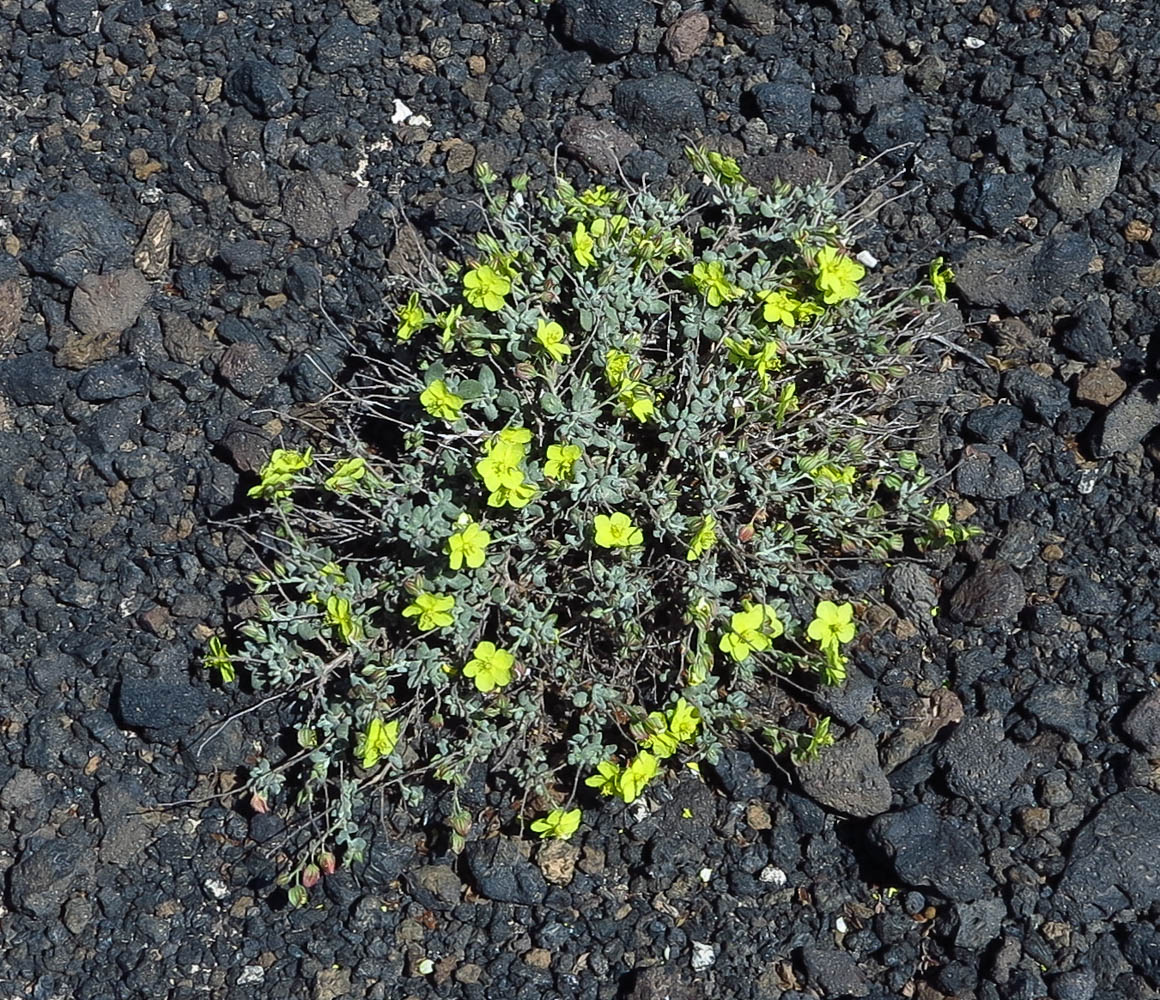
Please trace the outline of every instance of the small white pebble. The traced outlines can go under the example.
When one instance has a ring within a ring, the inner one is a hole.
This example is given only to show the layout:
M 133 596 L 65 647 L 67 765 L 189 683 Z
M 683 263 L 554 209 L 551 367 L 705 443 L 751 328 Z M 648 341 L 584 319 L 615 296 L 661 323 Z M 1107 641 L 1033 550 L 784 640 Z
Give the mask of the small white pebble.
M 699 878 L 703 883 L 708 884 L 711 880 L 713 873 L 713 869 L 707 867 L 701 869 L 699 872 Z
M 840 933 L 845 934 L 849 928 L 843 917 L 837 917 L 835 921 L 835 929 Z
M 985 41 L 973 36 L 966 36 L 963 41 L 964 48 L 965 47 L 972 50 L 977 50 L 985 45 Z
M 694 941 L 692 944 L 692 951 L 691 964 L 694 971 L 702 971 L 710 967 L 715 963 L 716 957 L 716 953 L 713 944 Z
M 430 975 L 434 970 L 435 964 L 431 958 L 423 958 L 418 962 L 417 967 L 419 974 L 425 976 Z
M 760 881 L 780 887 L 785 885 L 787 881 L 787 876 L 785 872 L 776 866 L 770 865 L 762 869 L 759 876 Z
M 237 981 L 237 985 L 245 985 L 264 982 L 265 970 L 261 965 L 245 965 L 242 970 Z
M 413 113 L 409 107 L 402 101 L 396 98 L 394 102 L 395 109 L 392 115 L 392 124 L 401 124 L 411 117 Z
M 229 894 L 229 890 L 226 884 L 222 880 L 211 877 L 206 879 L 203 884 L 207 891 L 215 898 L 219 900 L 226 898 Z
M 879 261 L 872 253 L 867 250 L 862 250 L 856 254 L 856 259 L 868 269 L 873 269 L 878 266 Z

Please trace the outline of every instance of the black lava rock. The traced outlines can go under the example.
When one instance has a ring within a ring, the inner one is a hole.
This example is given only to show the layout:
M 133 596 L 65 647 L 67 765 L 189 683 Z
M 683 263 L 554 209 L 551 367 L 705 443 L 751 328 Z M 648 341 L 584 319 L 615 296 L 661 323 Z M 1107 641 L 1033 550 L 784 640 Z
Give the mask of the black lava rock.
M 808 131 L 811 126 L 813 94 L 809 84 L 786 78 L 759 84 L 751 92 L 752 100 L 758 114 L 768 127 L 771 133 L 779 135 L 791 132 L 800 133 Z
M 969 413 L 964 420 L 962 429 L 964 436 L 987 444 L 998 445 L 1006 441 L 1019 427 L 1022 421 L 1022 414 L 1019 409 L 1008 404 L 1001 403 L 979 408 Z
M 1108 918 L 1126 906 L 1143 911 L 1160 900 L 1160 869 L 1154 862 L 1160 847 L 1160 794 L 1140 788 L 1131 788 L 1104 801 L 1075 836 L 1054 898 L 1070 919 L 1088 922 Z
M 53 21 L 57 29 L 62 35 L 71 36 L 79 36 L 85 34 L 89 29 L 90 23 L 94 21 L 95 10 L 96 4 L 91 0 L 56 0 L 52 5 Z
M 134 234 L 133 227 L 117 215 L 103 198 L 90 193 L 77 191 L 63 194 L 53 200 L 39 222 L 35 236 L 23 259 L 34 272 L 47 275 L 70 287 L 76 285 L 86 273 L 97 273 L 103 270 L 127 266 L 131 263 L 130 241 Z
M 995 233 L 1003 232 L 1028 211 L 1033 197 L 1031 178 L 1021 174 L 988 174 L 971 180 L 959 192 L 959 209 L 967 220 L 979 230 Z
M 614 103 L 618 113 L 641 128 L 653 139 L 668 144 L 680 131 L 704 127 L 704 111 L 697 86 L 686 77 L 673 73 L 663 73 L 646 80 L 627 80 L 616 87 L 614 95 Z
M 717 760 L 709 766 L 730 798 L 743 801 L 761 796 L 769 784 L 769 776 L 759 768 L 753 756 L 741 749 L 726 748 L 721 751 Z
M 1061 733 L 1081 746 L 1091 741 L 1096 736 L 1095 713 L 1086 692 L 1071 686 L 1060 684 L 1040 683 L 1025 702 L 1025 709 L 1044 726 Z
M 926 109 L 919 100 L 909 99 L 897 104 L 879 107 L 874 110 L 860 136 L 873 154 L 884 154 L 898 146 L 904 147 L 885 156 L 889 162 L 901 163 L 910 155 L 910 151 L 926 138 Z
M 1024 490 L 1024 475 L 1019 465 L 999 447 L 992 445 L 972 445 L 966 451 L 962 461 L 955 471 L 955 485 L 959 492 L 965 497 L 989 500 L 998 500 L 1017 495 Z
M 347 68 L 366 65 L 374 59 L 380 47 L 373 35 L 346 17 L 338 17 L 316 43 L 313 57 L 314 65 L 323 73 L 333 73 Z
M 13 906 L 21 912 L 43 919 L 56 915 L 71 885 L 83 866 L 87 845 L 76 837 L 46 841 L 33 840 L 17 859 L 9 874 L 9 893 Z
M 239 276 L 257 273 L 262 270 L 268 258 L 269 248 L 266 244 L 258 240 L 242 240 L 226 245 L 220 250 L 220 258 L 232 275 Z
M 1005 564 L 989 561 L 980 564 L 971 575 L 958 586 L 949 603 L 949 614 L 952 619 L 965 624 L 980 625 L 992 625 L 1014 620 L 1024 608 L 1026 601 L 1026 593 L 1018 573 Z
M 324 349 L 315 349 L 304 354 L 291 365 L 287 373 L 291 393 L 296 402 L 316 402 L 335 388 L 335 378 L 342 366 L 342 360 L 335 352 Z
M 955 901 L 969 901 L 983 897 L 993 885 L 982 860 L 982 846 L 964 824 L 953 818 L 942 819 L 925 803 L 901 811 L 877 817 L 869 827 L 870 840 L 886 854 L 899 878 L 908 885 L 929 886 L 948 899 Z
M 483 842 L 470 845 L 465 853 L 466 863 L 473 881 L 481 894 L 496 902 L 532 905 L 542 902 L 547 894 L 547 884 L 539 870 L 524 858 L 512 842 L 500 837 L 495 837 Z
M 801 955 L 810 983 L 821 995 L 829 997 L 866 997 L 871 991 L 871 986 L 852 955 L 845 951 L 832 947 L 811 946 L 802 949 Z
M 86 371 L 77 388 L 79 398 L 91 402 L 100 402 L 120 399 L 144 392 L 146 373 L 135 358 L 120 357 L 96 365 Z
M 68 373 L 53 364 L 51 353 L 45 351 L 23 354 L 15 358 L 0 360 L 0 387 L 7 398 L 17 405 L 52 405 L 60 403 L 68 385 Z
M 1070 394 L 1066 386 L 1053 379 L 1046 378 L 1026 369 L 1013 369 L 1005 373 L 1002 383 L 1003 390 L 1012 400 L 1047 424 L 1052 424 L 1070 407 Z
M 1160 690 L 1153 690 L 1143 696 L 1131 709 L 1124 721 L 1124 732 L 1132 742 L 1150 754 L 1160 754 Z
M 1088 300 L 1081 304 L 1059 338 L 1061 348 L 1073 357 L 1091 364 L 1114 357 L 1115 350 L 1110 331 L 1112 316 L 1110 306 L 1099 298 Z
M 282 82 L 277 70 L 270 64 L 261 60 L 251 59 L 244 62 L 227 78 L 223 91 L 224 96 L 232 103 L 240 105 L 258 118 L 275 118 L 289 114 L 293 107 L 293 97 Z
M 965 719 L 958 725 L 938 751 L 938 760 L 945 773 L 947 787 L 955 794 L 969 801 L 986 805 L 1000 804 L 1009 796 L 1014 785 L 1026 768 L 1030 758 L 1026 751 L 1005 739 L 1001 719 L 994 715 Z
M 178 730 L 183 732 L 195 723 L 205 708 L 205 695 L 200 689 L 162 679 L 129 679 L 122 683 L 117 695 L 116 706 L 120 723 L 127 728 L 153 731 Z
M 564 37 L 573 44 L 605 57 L 614 58 L 626 55 L 632 51 L 638 29 L 654 24 L 654 11 L 652 5 L 642 0 L 561 0 L 559 7 Z

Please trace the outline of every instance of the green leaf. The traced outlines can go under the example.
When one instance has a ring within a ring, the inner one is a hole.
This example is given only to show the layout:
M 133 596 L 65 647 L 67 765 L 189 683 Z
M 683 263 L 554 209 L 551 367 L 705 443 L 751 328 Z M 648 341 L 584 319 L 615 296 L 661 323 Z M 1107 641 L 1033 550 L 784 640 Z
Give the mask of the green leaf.
M 494 370 L 490 366 L 482 365 L 478 377 L 478 383 L 482 388 L 484 392 L 490 394 L 496 389 L 496 378 Z M 461 396 L 464 393 L 460 392 Z
M 501 409 L 515 413 L 521 411 L 520 402 L 517 396 L 512 392 L 508 390 L 502 390 L 495 395 L 495 404 Z
M 556 416 L 564 412 L 564 405 L 561 399 L 556 394 L 548 392 L 541 395 L 539 401 L 540 407 L 544 414 L 551 416 Z
M 470 401 L 478 400 L 483 397 L 485 390 L 481 382 L 473 379 L 466 379 L 459 382 L 454 392 L 465 400 Z

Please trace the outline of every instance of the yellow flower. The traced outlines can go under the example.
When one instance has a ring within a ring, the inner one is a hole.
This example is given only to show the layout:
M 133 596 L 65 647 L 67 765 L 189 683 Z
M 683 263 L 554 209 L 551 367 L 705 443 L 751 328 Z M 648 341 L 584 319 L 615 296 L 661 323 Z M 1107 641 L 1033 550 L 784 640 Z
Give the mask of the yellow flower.
M 621 385 L 618 397 L 619 402 L 643 424 L 655 414 L 655 401 L 651 388 L 640 382 L 629 380 L 624 380 Z
M 856 629 L 853 619 L 853 605 L 848 602 L 839 605 L 827 600 L 818 603 L 815 612 L 815 617 L 808 627 L 807 634 L 825 650 L 829 647 L 836 647 L 853 639 Z
M 595 265 L 595 259 L 593 251 L 595 246 L 595 242 L 587 230 L 583 222 L 579 222 L 571 239 L 573 254 L 576 261 L 581 267 L 587 268 Z
M 561 840 L 567 840 L 574 834 L 579 827 L 582 815 L 581 809 L 577 808 L 570 811 L 555 809 L 549 812 L 547 816 L 530 824 L 530 828 L 534 832 L 539 833 L 542 839 L 551 838 Z
M 823 300 L 829 306 L 843 301 L 857 298 L 861 292 L 857 284 L 865 275 L 865 269 L 860 263 L 833 247 L 824 247 L 818 253 L 816 258 L 817 274 L 815 280 L 818 289 L 823 292 Z
M 532 435 L 530 429 L 520 426 L 503 428 L 493 438 L 493 443 L 514 447 L 523 448 L 532 441 Z
M 627 548 L 643 543 L 643 534 L 640 528 L 636 527 L 628 516 L 621 512 L 614 512 L 610 517 L 606 515 L 597 515 L 594 520 L 596 545 L 607 548 Z
M 713 261 L 697 261 L 689 278 L 695 289 L 703 295 L 710 306 L 717 307 L 742 295 L 743 290 L 728 280 L 725 274 L 723 263 L 718 260 Z
M 680 742 L 691 742 L 695 737 L 701 721 L 699 710 L 696 707 L 689 705 L 682 696 L 668 713 L 668 729 Z
M 601 238 L 607 235 L 615 236 L 626 228 L 628 221 L 623 215 L 616 214 L 607 219 L 600 217 L 594 218 L 590 224 L 589 231 L 593 237 Z
M 627 383 L 631 383 L 630 369 L 634 361 L 633 357 L 626 352 L 615 349 L 611 349 L 606 353 L 605 368 L 606 377 L 610 385 L 615 389 L 619 389 Z
M 774 424 L 778 427 L 782 426 L 788 414 L 797 410 L 799 405 L 797 399 L 795 382 L 787 382 L 781 389 L 774 415 Z
M 622 771 L 621 767 L 612 761 L 602 761 L 597 764 L 597 773 L 585 779 L 586 786 L 596 788 L 605 796 L 617 794 Z
M 763 318 L 768 323 L 778 323 L 791 328 L 795 326 L 795 309 L 801 304 L 782 291 L 760 290 L 756 292 L 756 297 L 763 302 Z
M 407 302 L 396 311 L 396 315 L 400 322 L 397 334 L 398 341 L 407 341 L 417 331 L 429 323 L 429 318 L 419 304 L 419 297 L 417 292 L 411 294 Z
M 466 563 L 469 568 L 480 568 L 485 560 L 487 547 L 491 540 L 491 535 L 477 524 L 469 522 L 460 531 L 453 534 L 448 538 L 445 551 L 449 556 L 449 563 L 452 570 L 457 571 Z
M 955 276 L 953 270 L 944 263 L 944 259 L 940 256 L 930 263 L 929 279 L 939 301 L 947 301 L 947 285 L 949 281 L 953 281 Z
M 462 316 L 463 305 L 457 305 L 436 316 L 436 320 L 441 332 L 441 345 L 444 350 L 450 350 Z
M 452 625 L 454 619 L 451 611 L 455 605 L 455 598 L 450 595 L 440 595 L 423 592 L 418 594 L 412 603 L 405 608 L 402 613 L 404 617 L 418 617 L 417 624 L 420 630 L 427 631 Z
M 538 322 L 536 338 L 540 345 L 556 363 L 562 363 L 571 352 L 573 348 L 564 341 L 564 330 L 557 322 L 546 322 L 541 318 Z
M 569 481 L 573 478 L 575 465 L 582 455 L 580 446 L 569 444 L 564 445 L 550 445 L 547 449 L 547 460 L 544 467 L 544 472 L 547 477 L 559 481 Z
M 681 742 L 690 742 L 694 739 L 701 720 L 699 710 L 688 704 L 683 697 L 678 699 L 677 703 L 665 713 L 655 712 L 649 714 L 646 727 L 651 731 L 640 741 L 641 745 L 647 747 L 659 758 L 671 757 L 677 750 Z
M 835 465 L 827 463 L 814 470 L 809 474 L 817 481 L 837 486 L 850 486 L 854 484 L 857 471 L 855 467 L 850 465 L 840 468 Z
M 616 197 L 615 193 L 607 189 L 605 185 L 601 184 L 593 188 L 587 189 L 580 194 L 579 198 L 582 203 L 594 207 L 599 207 L 607 205 L 613 201 Z
M 847 676 L 846 666 L 848 661 L 841 653 L 836 643 L 832 643 L 821 647 L 825 663 L 819 667 L 819 673 L 824 684 L 832 686 L 838 685 L 844 682 Z
M 731 617 L 730 631 L 723 636 L 718 647 L 738 662 L 745 660 L 753 652 L 767 650 L 772 644 L 771 640 L 781 635 L 784 631 L 784 627 L 773 608 L 763 604 L 757 604 L 742 611 L 733 613 Z
M 490 493 L 487 502 L 489 506 L 496 508 L 502 508 L 505 504 L 515 509 L 522 509 L 537 495 L 537 488 L 531 483 L 521 483 L 514 486 L 502 485 Z
M 714 516 L 710 513 L 704 515 L 697 523 L 697 527 L 688 549 L 686 557 L 688 561 L 695 561 L 716 544 L 718 538 L 716 529 L 717 523 Z
M 640 796 L 646 786 L 659 772 L 658 758 L 647 751 L 641 751 L 627 768 L 623 772 L 619 778 L 617 792 L 625 803 L 630 803 Z
M 312 448 L 308 448 L 304 453 L 285 449 L 275 449 L 267 462 L 260 471 L 260 482 L 247 492 L 247 496 L 280 499 L 289 495 L 297 473 L 311 466 L 313 462 Z
M 349 600 L 332 595 L 327 598 L 326 605 L 325 619 L 327 624 L 335 627 L 343 640 L 347 643 L 362 638 L 364 634 L 361 625 L 352 614 Z
M 796 317 L 799 321 L 806 322 L 814 318 L 825 315 L 825 311 L 824 307 L 814 301 L 807 299 L 796 303 L 794 311 Z
M 512 670 L 515 660 L 513 654 L 506 650 L 497 648 L 491 641 L 484 641 L 477 644 L 473 653 L 473 658 L 464 666 L 463 673 L 466 677 L 474 679 L 475 685 L 480 692 L 486 693 L 496 688 L 502 688 L 511 682 Z
M 494 312 L 498 311 L 504 306 L 504 297 L 511 291 L 511 280 L 490 265 L 480 265 L 468 271 L 463 280 L 465 298 L 472 306 Z
M 365 477 L 367 472 L 365 459 L 359 457 L 341 461 L 335 465 L 331 475 L 323 482 L 326 488 L 337 493 L 350 493 L 356 488 L 357 483 Z
M 236 672 L 229 653 L 222 641 L 216 635 L 210 637 L 208 642 L 209 653 L 204 659 L 203 663 L 207 670 L 216 670 L 222 683 L 230 683 L 236 680 Z
M 399 731 L 399 720 L 393 720 L 386 722 L 377 717 L 371 720 L 358 742 L 355 753 L 360 759 L 361 766 L 365 769 L 373 768 L 381 759 L 390 756 L 397 744 Z
M 437 379 L 420 394 L 420 402 L 431 416 L 451 422 L 459 418 L 465 399 L 450 391 L 442 379 Z

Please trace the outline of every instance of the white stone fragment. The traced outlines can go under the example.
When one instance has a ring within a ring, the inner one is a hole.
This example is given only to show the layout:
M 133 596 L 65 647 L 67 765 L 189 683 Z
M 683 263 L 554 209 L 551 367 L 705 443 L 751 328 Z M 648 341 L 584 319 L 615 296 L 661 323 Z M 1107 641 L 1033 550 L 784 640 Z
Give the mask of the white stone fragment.
M 214 877 L 209 877 L 204 880 L 203 884 L 208 893 L 218 900 L 225 899 L 229 894 L 229 888 L 222 880 Z
M 759 875 L 760 882 L 771 884 L 780 887 L 784 886 L 787 881 L 787 875 L 783 870 L 773 865 L 769 865 L 762 869 Z
M 709 968 L 715 963 L 716 955 L 714 946 L 708 943 L 692 941 L 692 949 L 691 964 L 694 971 L 702 971 Z
M 401 124 L 411 117 L 413 113 L 409 107 L 402 101 L 396 98 L 394 102 L 395 108 L 392 118 L 392 124 Z

